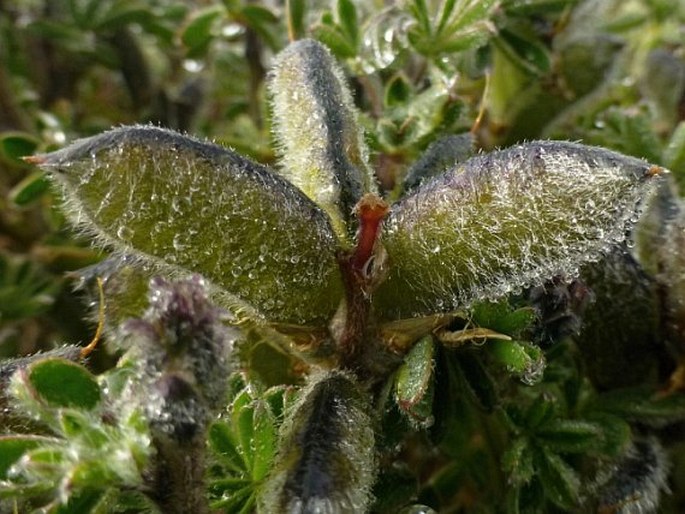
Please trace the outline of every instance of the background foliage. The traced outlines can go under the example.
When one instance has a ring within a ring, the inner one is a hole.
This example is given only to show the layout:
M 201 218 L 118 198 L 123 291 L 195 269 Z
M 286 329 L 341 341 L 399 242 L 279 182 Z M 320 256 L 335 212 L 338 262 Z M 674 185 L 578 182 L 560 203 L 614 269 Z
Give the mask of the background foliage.
M 247 1 L 195 2 L 116 0 L 0 0 L 0 357 L 27 355 L 62 344 L 89 341 L 93 332 L 91 298 L 74 292 L 69 273 L 99 261 L 104 256 L 67 227 L 44 177 L 20 157 L 53 149 L 76 138 L 98 133 L 114 125 L 149 122 L 205 136 L 266 164 L 275 160 L 263 83 L 274 55 L 292 38 L 313 37 L 327 44 L 348 73 L 381 186 L 390 196 L 416 158 L 439 136 L 472 132 L 476 147 L 486 150 L 536 138 L 578 140 L 637 156 L 671 169 L 679 183 L 685 180 L 685 2 L 668 0 L 484 0 L 410 1 L 389 5 L 372 1 L 257 3 Z M 543 380 L 532 387 L 517 380 L 540 350 L 523 345 L 518 360 L 495 342 L 484 352 L 418 346 L 418 362 L 438 362 L 426 374 L 434 373 L 440 388 L 401 392 L 418 427 L 433 415 L 438 422 L 428 431 L 412 432 L 406 420 L 395 413 L 384 417 L 384 470 L 376 487 L 377 510 L 393 512 L 414 500 L 443 512 L 488 512 L 505 502 L 509 511 L 568 510 L 589 491 L 581 478 L 595 472 L 582 457 L 590 454 L 609 459 L 621 454 L 630 435 L 657 433 L 668 450 L 673 476 L 662 512 L 685 510 L 685 447 L 682 422 L 665 425 L 664 420 L 682 419 L 685 407 L 677 396 L 653 402 L 653 392 L 664 387 L 684 347 L 664 349 L 657 315 L 638 305 L 625 305 L 616 290 L 605 293 L 595 314 L 603 321 L 614 316 L 645 320 L 638 337 L 604 333 L 599 345 L 617 350 L 602 352 L 582 334 L 575 340 L 565 336 L 577 331 L 578 296 L 561 285 L 547 285 L 565 299 L 553 305 L 532 301 L 545 322 L 533 336 L 524 312 L 532 302 L 513 299 L 507 305 L 485 306 L 475 313 L 479 325 L 517 338 L 521 334 L 543 345 L 548 365 Z M 214 506 L 230 512 L 252 508 L 253 484 L 262 480 L 272 449 L 255 452 L 250 440 L 272 441 L 278 418 L 293 400 L 285 386 L 255 392 L 235 377 L 231 387 L 232 421 L 214 424 L 209 439 L 218 457 L 210 483 Z M 128 441 L 133 461 L 117 471 L 120 482 L 134 487 L 130 474 L 145 457 L 141 421 L 129 412 L 119 435 L 92 421 L 100 399 L 96 391 L 71 408 L 68 419 L 41 419 L 67 440 L 88 424 L 85 454 L 95 461 L 93 441 Z M 97 374 L 112 365 L 112 356 L 100 351 L 89 362 Z M 116 498 L 122 510 L 143 508 L 124 494 Z M 501 383 L 491 377 L 507 369 L 514 374 Z M 86 391 L 95 383 L 92 375 L 81 376 Z M 85 490 L 79 501 L 97 503 Z M 19 444 L 23 449 L 38 443 L 29 438 Z

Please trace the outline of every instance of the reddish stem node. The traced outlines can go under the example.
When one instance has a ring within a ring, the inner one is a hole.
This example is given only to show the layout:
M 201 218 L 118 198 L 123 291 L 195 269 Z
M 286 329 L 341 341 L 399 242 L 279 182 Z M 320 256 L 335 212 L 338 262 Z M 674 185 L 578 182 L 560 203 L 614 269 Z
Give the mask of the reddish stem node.
M 378 237 L 381 223 L 383 219 L 389 211 L 389 207 L 387 203 L 374 194 L 368 193 L 362 197 L 354 208 L 354 213 L 359 217 L 358 242 L 351 259 L 352 266 L 355 271 L 361 271 L 372 256 L 375 243 Z

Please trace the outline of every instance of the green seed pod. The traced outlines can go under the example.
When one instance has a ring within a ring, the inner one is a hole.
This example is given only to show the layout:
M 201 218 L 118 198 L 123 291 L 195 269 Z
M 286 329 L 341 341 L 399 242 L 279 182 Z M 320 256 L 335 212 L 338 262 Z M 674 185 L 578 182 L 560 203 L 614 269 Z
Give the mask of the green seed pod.
M 342 284 L 336 259 L 337 242 L 326 215 L 294 187 L 264 167 L 253 163 L 226 149 L 155 127 L 134 126 L 121 128 L 77 142 L 62 150 L 33 158 L 63 187 L 69 216 L 81 227 L 94 234 L 100 242 L 155 266 L 166 274 L 201 273 L 215 285 L 254 307 L 262 314 L 274 321 L 308 324 L 327 320 L 337 307 L 342 295 Z
M 273 103 L 274 131 L 279 144 L 282 161 L 281 173 L 321 207 L 330 216 L 337 235 L 344 241 L 354 234 L 353 207 L 366 192 L 377 192 L 373 176 L 367 164 L 368 155 L 356 117 L 351 95 L 346 85 L 344 76 L 327 49 L 318 42 L 306 39 L 290 44 L 278 57 L 271 73 L 269 85 Z
M 660 324 L 658 291 L 654 279 L 648 276 L 624 248 L 618 248 L 601 261 L 584 268 L 581 277 L 592 292 L 593 299 L 582 318 L 582 327 L 576 339 L 586 371 L 596 387 L 603 389 L 636 385 L 655 380 L 660 355 L 663 351 L 663 336 Z
M 376 292 L 375 302 L 377 313 L 386 318 L 408 317 L 453 310 L 481 300 L 498 298 L 556 275 L 575 276 L 580 265 L 600 258 L 613 245 L 624 240 L 626 232 L 639 217 L 641 203 L 655 193 L 662 169 L 640 160 L 603 149 L 565 142 L 539 141 L 475 157 L 427 183 L 394 205 L 384 227 L 382 239 L 389 258 L 389 276 Z
M 370 406 L 367 399 L 350 376 L 338 371 L 316 376 L 303 392 L 300 400 L 282 426 L 278 455 L 272 472 L 264 486 L 260 499 L 260 513 L 280 513 L 287 512 L 291 514 L 328 513 L 351 514 L 365 512 L 370 501 L 370 489 L 375 478 L 374 435 L 371 425 Z

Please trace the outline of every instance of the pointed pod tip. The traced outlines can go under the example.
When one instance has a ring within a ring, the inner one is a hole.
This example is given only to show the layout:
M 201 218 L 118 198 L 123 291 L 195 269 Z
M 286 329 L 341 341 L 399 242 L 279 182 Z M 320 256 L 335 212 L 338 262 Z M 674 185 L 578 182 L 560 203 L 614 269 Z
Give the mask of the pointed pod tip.
M 645 173 L 647 177 L 659 176 L 668 173 L 668 170 L 660 166 L 656 165 L 652 165 L 647 169 L 646 173 Z
M 47 160 L 47 155 L 43 154 L 39 154 L 37 155 L 33 155 L 25 156 L 21 157 L 22 160 L 30 164 L 36 165 L 40 165 L 44 164 Z
M 355 206 L 353 212 L 355 214 L 361 219 L 367 220 L 374 219 L 382 219 L 389 211 L 389 205 L 380 197 L 373 193 L 366 193 Z

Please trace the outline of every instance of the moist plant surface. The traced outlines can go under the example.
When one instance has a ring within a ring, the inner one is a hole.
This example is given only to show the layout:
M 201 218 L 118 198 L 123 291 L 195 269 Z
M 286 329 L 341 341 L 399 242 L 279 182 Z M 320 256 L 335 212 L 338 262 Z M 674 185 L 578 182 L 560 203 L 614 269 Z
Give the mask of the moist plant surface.
M 277 23 L 268 7 L 227 4 L 192 13 L 181 35 L 191 58 L 208 58 L 219 25 L 239 18 L 255 40 L 277 50 L 267 73 L 250 71 L 269 104 L 264 122 L 256 95 L 242 108 L 274 138 L 273 152 L 243 139 L 236 149 L 154 124 L 126 123 L 54 149 L 20 131 L 3 136 L 3 152 L 32 173 L 11 192 L 16 202 L 39 202 L 53 183 L 63 216 L 82 238 L 107 252 L 101 255 L 79 246 L 74 272 L 98 329 L 90 346 L 65 345 L 1 362 L 0 508 L 22 512 L 246 512 L 283 513 L 440 512 L 677 512 L 682 503 L 682 424 L 684 416 L 685 207 L 678 192 L 682 163 L 682 121 L 671 117 L 655 130 L 619 109 L 621 91 L 607 78 L 601 107 L 569 77 L 561 98 L 537 89 L 554 50 L 563 64 L 573 59 L 542 39 L 536 22 L 556 23 L 562 43 L 584 22 L 594 2 L 541 2 L 526 8 L 514 2 L 453 2 L 434 6 L 419 2 L 386 8 L 361 23 L 364 7 L 342 0 L 306 30 L 307 7 L 292 1 L 285 10 L 290 44 L 269 38 L 267 28 Z M 36 315 L 54 300 L 60 286 L 21 258 L 3 258 L 0 296 L 16 306 L 2 310 L 4 320 Z M 553 120 L 529 119 L 534 140 L 517 127 L 533 93 L 557 115 Z M 635 138 L 636 145 L 624 147 L 597 133 L 600 117 L 618 139 Z M 665 40 L 670 28 L 656 3 L 650 9 Z M 115 25 L 107 8 L 92 9 L 94 18 Z M 579 31 L 565 51 L 584 49 Z M 585 100 L 560 106 L 565 95 L 577 95 Z M 107 34 L 83 18 L 81 29 Z M 631 39 L 620 56 L 636 58 Z

